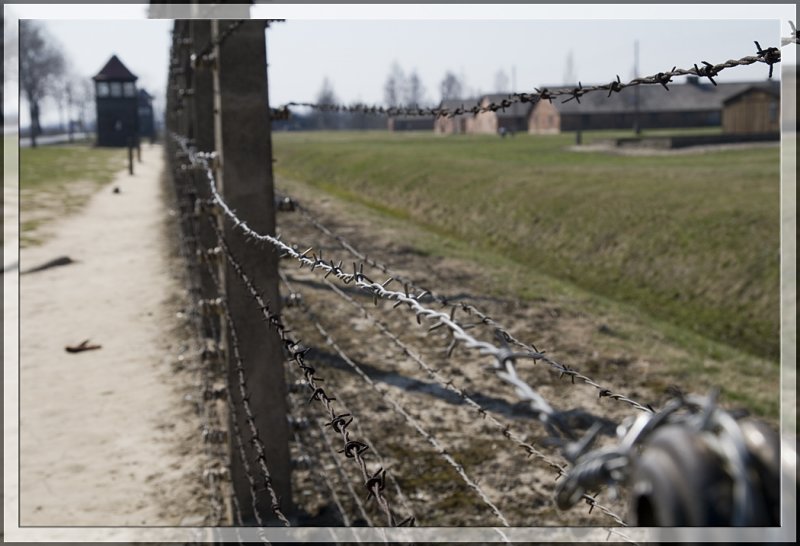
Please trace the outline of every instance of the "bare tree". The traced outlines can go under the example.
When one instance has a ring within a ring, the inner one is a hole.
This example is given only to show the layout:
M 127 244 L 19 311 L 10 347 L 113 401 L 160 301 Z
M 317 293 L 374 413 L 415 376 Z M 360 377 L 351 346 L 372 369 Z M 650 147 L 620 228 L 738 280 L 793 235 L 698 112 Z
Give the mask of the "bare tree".
M 499 69 L 495 74 L 495 92 L 500 93 L 509 91 L 509 77 L 503 69 Z
M 463 82 L 452 72 L 448 71 L 440 84 L 441 101 L 452 99 L 462 98 L 463 90 Z
M 59 129 L 62 133 L 66 129 L 70 134 L 71 141 L 71 130 L 69 126 L 71 121 L 74 90 L 74 82 L 75 76 L 68 67 L 65 67 L 63 75 L 52 83 L 51 97 L 56 104 L 59 112 L 59 120 L 60 124 Z
M 39 22 L 28 20 L 20 20 L 20 26 L 19 74 L 20 88 L 28 103 L 31 120 L 31 146 L 36 147 L 36 136 L 41 133 L 40 118 L 40 108 L 42 100 L 48 96 L 53 96 L 53 90 L 55 85 L 64 74 L 65 68 L 65 59 L 48 34 L 43 26 Z
M 399 106 L 406 94 L 406 79 L 403 71 L 397 62 L 393 62 L 391 67 L 390 72 L 384 85 L 384 97 L 386 105 L 390 107 Z
M 12 81 L 16 79 L 17 71 L 16 67 L 17 55 L 17 41 L 16 18 L 8 18 L 4 16 L 4 50 L 3 91 L 0 99 L 4 100 L 6 82 L 10 80 Z M 7 15 L 12 15 L 9 9 Z
M 566 58 L 565 65 L 565 69 L 563 79 L 563 83 L 569 85 L 573 85 L 577 82 L 577 78 L 575 74 L 574 57 L 573 51 L 569 50 Z
M 316 103 L 320 105 L 332 105 L 337 104 L 337 99 L 331 82 L 327 76 L 323 80 L 322 85 L 316 99 Z M 317 126 L 321 129 L 335 129 L 338 121 L 338 116 L 336 112 L 330 112 L 320 111 L 317 116 Z
M 415 68 L 411 74 L 408 80 L 406 92 L 406 104 L 409 106 L 418 106 L 424 103 L 425 97 L 425 90 L 421 80 Z

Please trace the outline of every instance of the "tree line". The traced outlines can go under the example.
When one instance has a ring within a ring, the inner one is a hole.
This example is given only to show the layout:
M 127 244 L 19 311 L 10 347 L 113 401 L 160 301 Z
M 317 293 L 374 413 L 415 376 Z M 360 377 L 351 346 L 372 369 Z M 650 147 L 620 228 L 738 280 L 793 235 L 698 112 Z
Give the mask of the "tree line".
M 386 119 L 362 113 L 336 112 L 312 112 L 307 114 L 294 114 L 289 121 L 273 121 L 273 129 L 278 130 L 303 130 L 386 129 Z M 430 107 L 439 104 L 430 100 L 416 68 L 412 69 L 408 75 L 396 61 L 391 66 L 383 87 L 384 105 L 390 107 Z M 447 70 L 439 85 L 440 101 L 465 98 L 466 87 L 463 78 Z M 329 78 L 325 77 L 315 99 L 315 104 L 341 104 Z
M 7 78 L 17 76 L 21 96 L 26 102 L 30 118 L 30 131 L 31 145 L 35 147 L 37 143 L 36 138 L 43 133 L 41 121 L 43 107 L 49 102 L 57 108 L 59 116 L 59 131 L 68 132 L 71 139 L 74 129 L 87 131 L 94 106 L 94 91 L 92 83 L 89 79 L 76 73 L 62 49 L 55 39 L 40 22 L 31 20 L 19 20 L 18 49 L 16 30 L 9 20 L 4 18 L 4 63 L 9 67 L 18 59 L 19 71 L 16 76 L 13 71 L 4 70 L 4 85 Z

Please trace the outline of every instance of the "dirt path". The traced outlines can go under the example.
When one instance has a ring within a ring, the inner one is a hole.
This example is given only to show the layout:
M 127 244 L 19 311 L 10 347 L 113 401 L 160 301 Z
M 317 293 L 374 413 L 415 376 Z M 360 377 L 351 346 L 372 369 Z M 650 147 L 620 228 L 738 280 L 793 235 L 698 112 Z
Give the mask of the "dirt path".
M 20 276 L 20 524 L 55 526 L 164 526 L 201 524 L 208 510 L 200 482 L 203 462 L 198 419 L 185 399 L 188 377 L 175 372 L 172 366 L 181 344 L 176 337 L 180 267 L 170 261 L 164 223 L 167 216 L 160 179 L 163 166 L 160 147 L 145 149 L 144 162 L 136 165 L 136 175 L 120 173 L 112 184 L 94 195 L 83 212 L 54 224 L 54 237 L 43 245 L 21 250 L 20 271 L 66 255 L 75 263 Z M 64 349 L 86 339 L 103 348 L 72 354 Z

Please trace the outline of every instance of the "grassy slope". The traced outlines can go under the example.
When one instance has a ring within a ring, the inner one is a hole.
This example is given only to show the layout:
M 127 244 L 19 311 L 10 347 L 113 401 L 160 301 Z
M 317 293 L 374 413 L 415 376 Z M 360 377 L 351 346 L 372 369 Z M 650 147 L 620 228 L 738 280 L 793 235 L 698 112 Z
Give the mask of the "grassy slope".
M 37 231 L 42 225 L 55 218 L 74 212 L 82 207 L 96 188 L 111 181 L 116 173 L 125 168 L 126 160 L 125 151 L 121 149 L 105 148 L 95 148 L 91 146 L 74 144 L 20 149 L 20 181 L 21 246 L 41 242 L 41 236 Z
M 515 260 L 612 299 L 633 303 L 650 314 L 756 354 L 778 358 L 779 198 L 778 149 L 769 148 L 717 152 L 708 154 L 647 157 L 626 157 L 565 150 L 574 141 L 571 135 L 540 137 L 524 135 L 503 139 L 491 136 L 436 137 L 428 134 L 348 133 L 275 134 L 274 143 L 277 174 L 311 183 L 321 189 L 417 223 L 437 232 L 469 241 L 477 249 L 493 248 L 514 256 Z

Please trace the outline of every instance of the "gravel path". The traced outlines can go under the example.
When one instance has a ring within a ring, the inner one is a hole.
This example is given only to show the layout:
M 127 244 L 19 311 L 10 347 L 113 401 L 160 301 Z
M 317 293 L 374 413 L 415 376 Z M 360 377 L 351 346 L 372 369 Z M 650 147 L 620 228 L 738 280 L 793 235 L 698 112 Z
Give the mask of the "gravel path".
M 166 209 L 161 180 L 163 165 L 160 147 L 147 148 L 134 176 L 121 172 L 111 185 L 100 190 L 81 213 L 58 221 L 52 226 L 55 236 L 42 245 L 21 250 L 20 271 L 68 255 L 74 263 L 20 275 L 20 434 L 19 513 L 21 526 L 158 526 L 201 525 L 209 509 L 201 480 L 204 453 L 199 432 L 200 423 L 185 395 L 191 391 L 191 377 L 172 366 L 182 344 L 177 313 L 181 308 L 180 265 L 171 261 L 169 244 L 165 234 Z M 86 339 L 102 348 L 73 354 L 64 350 Z

